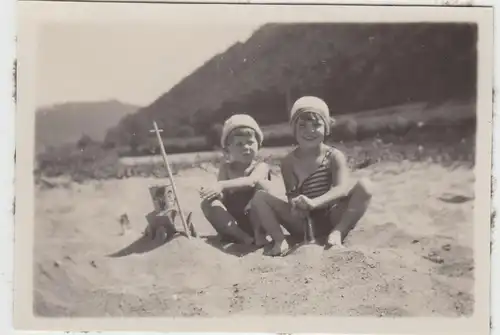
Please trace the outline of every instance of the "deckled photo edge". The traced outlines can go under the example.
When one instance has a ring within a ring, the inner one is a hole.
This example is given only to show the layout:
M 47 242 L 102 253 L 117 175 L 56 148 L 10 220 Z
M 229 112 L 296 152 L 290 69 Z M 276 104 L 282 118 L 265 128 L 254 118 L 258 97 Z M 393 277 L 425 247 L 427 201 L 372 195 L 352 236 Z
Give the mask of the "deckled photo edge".
M 477 224 L 474 231 L 475 247 L 475 311 L 473 317 L 461 319 L 382 319 L 360 318 L 278 317 L 236 317 L 217 319 L 126 318 L 122 319 L 106 318 L 89 319 L 81 318 L 52 319 L 36 318 L 33 314 L 33 264 L 32 260 L 34 216 L 33 193 L 34 111 L 35 87 L 33 77 L 36 72 L 37 32 L 45 23 L 66 25 L 74 19 L 68 12 L 80 14 L 75 19 L 92 25 L 93 20 L 103 23 L 109 18 L 108 25 L 119 21 L 136 20 L 143 21 L 152 18 L 150 24 L 160 23 L 162 16 L 169 17 L 169 5 L 154 6 L 139 4 L 127 5 L 127 9 L 103 4 L 78 4 L 20 3 L 20 26 L 18 40 L 18 62 L 19 69 L 16 129 L 16 182 L 14 311 L 16 328 L 28 330 L 64 330 L 68 331 L 95 330 L 180 331 L 248 331 L 271 332 L 342 332 L 349 333 L 368 332 L 402 333 L 409 329 L 417 329 L 423 333 L 437 333 L 444 330 L 456 333 L 475 333 L 480 329 L 486 331 L 489 318 L 489 266 L 491 187 L 492 110 L 493 34 L 492 10 L 485 8 L 398 8 L 398 20 L 409 21 L 443 21 L 452 22 L 456 20 L 478 23 L 477 133 L 476 142 L 476 191 L 474 220 Z M 351 22 L 384 21 L 392 20 L 387 14 L 393 9 L 378 7 L 354 8 L 346 6 L 337 11 L 332 7 L 307 8 L 305 15 L 301 12 L 305 8 L 274 8 L 270 5 L 265 14 L 271 20 L 314 21 L 314 11 L 321 20 L 341 21 L 345 15 Z M 205 20 L 215 18 L 217 5 L 213 5 L 204 16 Z M 246 11 L 257 10 L 250 7 L 234 9 L 235 13 L 244 16 Z M 192 10 L 191 14 L 201 15 L 201 9 L 190 4 Z M 181 16 L 189 17 L 189 10 L 183 9 Z

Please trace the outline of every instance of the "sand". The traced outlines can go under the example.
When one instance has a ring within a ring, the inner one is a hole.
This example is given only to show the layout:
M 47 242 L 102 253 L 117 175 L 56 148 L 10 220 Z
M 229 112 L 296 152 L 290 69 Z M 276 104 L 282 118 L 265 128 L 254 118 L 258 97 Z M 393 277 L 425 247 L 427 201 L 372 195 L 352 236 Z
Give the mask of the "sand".
M 193 221 L 203 238 L 190 240 L 181 236 L 164 243 L 159 240 L 151 241 L 141 235 L 147 225 L 145 217 L 153 208 L 147 187 L 164 181 L 156 179 L 134 178 L 121 180 L 93 181 L 82 184 L 63 182 L 52 188 L 37 188 L 34 257 L 34 282 L 35 314 L 42 316 L 205 316 L 256 315 L 403 316 L 463 316 L 472 314 L 474 301 L 473 223 L 474 170 L 458 166 L 445 168 L 435 163 L 378 163 L 355 173 L 370 178 L 374 184 L 372 204 L 368 212 L 348 238 L 344 250 L 325 250 L 319 246 L 306 246 L 283 258 L 264 257 L 262 249 L 255 251 L 232 245 L 221 245 L 214 236 L 214 231 L 200 214 L 197 186 L 215 181 L 215 170 L 192 169 L 180 172 L 176 177 L 181 203 L 193 213 Z M 130 218 L 130 228 L 122 235 L 119 218 L 125 212 Z M 274 177 L 276 190 L 282 190 L 281 179 Z

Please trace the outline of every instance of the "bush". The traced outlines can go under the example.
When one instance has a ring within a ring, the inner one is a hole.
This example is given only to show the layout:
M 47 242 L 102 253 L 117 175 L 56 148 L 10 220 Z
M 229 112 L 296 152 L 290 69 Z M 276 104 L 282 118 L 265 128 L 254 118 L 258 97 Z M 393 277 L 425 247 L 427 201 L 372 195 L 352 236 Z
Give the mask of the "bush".
M 38 165 L 38 170 L 45 175 L 51 177 L 55 177 L 63 175 L 68 175 L 77 179 L 106 179 L 113 175 L 119 164 L 119 158 L 116 151 L 103 149 L 101 145 L 96 143 L 91 143 L 84 148 L 79 145 L 75 146 L 66 146 L 43 153 L 37 157 Z
M 84 134 L 78 141 L 77 144 L 77 148 L 81 150 L 85 149 L 86 148 L 94 143 L 92 139 L 88 135 Z
M 389 127 L 389 132 L 399 136 L 403 136 L 407 134 L 411 129 L 417 126 L 416 122 L 414 122 L 402 116 L 396 116 L 394 122 L 390 124 L 389 123 L 388 129 Z
M 219 148 L 220 146 L 220 141 L 222 134 L 223 129 L 223 125 L 221 124 L 216 123 L 209 127 L 205 133 L 205 139 L 207 147 L 211 149 Z
M 296 143 L 296 141 L 292 133 L 290 132 L 270 132 L 264 135 L 263 147 L 264 146 L 274 147 L 281 146 L 287 146 L 292 145 Z
M 201 137 L 193 137 L 189 138 L 171 138 L 163 140 L 165 149 L 167 153 L 173 154 L 178 153 L 186 153 L 212 150 L 212 148 L 205 138 Z
M 333 125 L 331 129 L 331 133 L 328 139 L 335 141 L 350 141 L 354 140 L 358 138 L 358 125 L 355 119 L 350 117 L 348 118 L 344 118 L 338 121 Z

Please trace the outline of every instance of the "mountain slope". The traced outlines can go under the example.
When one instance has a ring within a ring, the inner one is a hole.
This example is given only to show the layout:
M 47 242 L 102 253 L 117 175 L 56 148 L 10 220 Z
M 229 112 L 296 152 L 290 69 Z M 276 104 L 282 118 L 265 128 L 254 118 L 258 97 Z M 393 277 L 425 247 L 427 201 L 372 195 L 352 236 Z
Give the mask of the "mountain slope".
M 131 114 L 137 111 L 140 107 L 112 100 L 101 102 L 76 102 L 60 104 L 42 108 L 36 112 L 36 127 L 35 136 L 38 151 L 48 146 L 56 146 L 71 142 L 76 142 L 85 134 L 94 140 L 103 140 L 108 129 L 109 128 L 116 125 L 125 115 Z
M 216 123 L 220 123 L 228 116 L 235 113 L 250 113 L 262 124 L 273 124 L 287 120 L 287 105 L 301 95 L 312 94 L 322 97 L 329 105 L 333 115 L 420 101 L 433 102 L 459 98 L 471 98 L 475 97 L 476 77 L 476 26 L 467 24 L 267 24 L 260 28 L 244 43 L 236 43 L 225 52 L 213 57 L 150 105 L 121 120 L 120 124 L 109 135 L 109 139 L 122 144 L 143 142 L 153 119 L 164 129 L 166 137 L 202 135 Z

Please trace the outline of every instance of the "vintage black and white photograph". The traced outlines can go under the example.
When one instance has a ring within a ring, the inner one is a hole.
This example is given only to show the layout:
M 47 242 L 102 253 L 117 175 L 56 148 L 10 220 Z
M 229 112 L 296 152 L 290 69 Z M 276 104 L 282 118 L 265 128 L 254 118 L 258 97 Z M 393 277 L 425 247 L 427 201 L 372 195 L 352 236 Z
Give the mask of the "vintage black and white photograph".
M 24 142 L 31 150 L 17 149 L 18 163 L 32 161 L 21 168 L 30 175 L 32 212 L 29 232 L 31 292 L 27 311 L 44 320 L 95 318 L 100 320 L 156 317 L 197 319 L 245 317 L 343 317 L 355 323 L 360 317 L 387 320 L 432 317 L 452 320 L 488 320 L 485 293 L 477 284 L 489 286 L 489 197 L 491 128 L 491 71 L 489 54 L 491 13 L 470 8 L 449 12 L 438 7 L 412 12 L 391 12 L 391 8 L 355 8 L 280 6 L 183 5 L 151 4 L 135 18 L 130 6 L 123 17 L 110 20 L 86 7 L 76 14 L 75 4 L 64 4 L 69 16 L 75 11 L 75 21 L 58 19 L 40 22 L 29 47 L 34 53 L 18 59 L 17 70 L 33 101 L 17 113 L 24 113 L 28 138 Z M 23 83 L 19 80 L 18 101 L 23 107 Z M 24 207 L 17 197 L 17 211 Z

